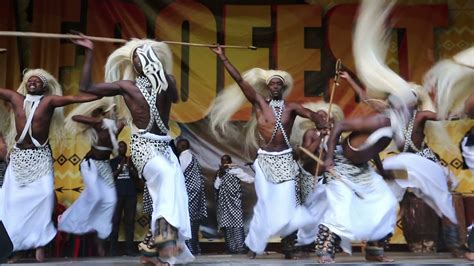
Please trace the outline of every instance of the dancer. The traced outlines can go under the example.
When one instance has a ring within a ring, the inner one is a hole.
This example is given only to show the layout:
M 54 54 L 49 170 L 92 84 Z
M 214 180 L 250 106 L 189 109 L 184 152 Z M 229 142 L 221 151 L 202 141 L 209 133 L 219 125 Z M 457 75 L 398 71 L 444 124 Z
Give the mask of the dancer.
M 81 235 L 92 232 L 97 232 L 97 252 L 100 257 L 105 255 L 103 244 L 104 240 L 109 236 L 112 230 L 112 220 L 117 199 L 113 175 L 109 160 L 112 152 L 117 152 L 118 146 L 117 137 L 125 125 L 121 122 L 116 122 L 113 118 L 115 115 L 113 109 L 114 108 L 113 99 L 109 98 L 105 98 L 100 100 L 80 105 L 71 112 L 66 119 L 66 128 L 70 131 L 72 135 L 85 135 L 91 148 L 80 165 L 80 169 L 85 188 L 78 198 L 58 219 L 58 230 L 64 232 Z
M 124 102 L 119 102 L 119 116 L 124 115 L 132 124 L 131 156 L 140 176 L 145 179 L 153 204 L 153 211 L 151 223 L 153 236 L 147 235 L 148 245 L 138 246 L 144 254 L 141 258 L 141 262 L 149 262 L 158 265 L 166 263 L 185 263 L 190 261 L 194 258 L 185 244 L 185 240 L 191 237 L 188 208 L 188 201 L 184 177 L 177 158 L 174 154 L 169 144 L 172 139 L 168 134 L 168 124 L 171 104 L 178 100 L 174 77 L 170 75 L 172 70 L 171 52 L 166 44 L 150 40 L 132 40 L 116 50 L 109 56 L 105 69 L 106 83 L 91 84 L 92 47 L 86 50 L 85 69 L 81 81 L 83 90 L 101 96 L 109 96 L 122 95 Z
M 327 146 L 327 139 L 329 132 L 326 128 L 319 128 L 317 124 L 306 118 L 297 117 L 293 126 L 291 141 L 293 145 L 303 147 L 320 158 L 320 152 L 324 153 L 322 157 L 323 159 Z M 298 162 L 300 166 L 301 173 L 300 178 L 300 184 L 301 201 L 304 203 L 307 197 L 313 189 L 315 184 L 315 177 L 319 177 L 323 171 L 321 166 L 317 175 L 315 172 L 316 170 L 316 162 L 303 152 L 299 151 L 298 154 Z M 323 101 L 316 102 L 311 102 L 303 104 L 304 107 L 318 113 L 324 120 L 328 120 L 328 116 L 329 104 Z M 340 121 L 344 119 L 344 114 L 339 106 L 334 103 L 331 108 L 331 113 L 329 123 L 329 128 L 332 128 L 335 122 Z
M 177 143 L 177 151 L 178 151 L 181 168 L 184 174 L 186 187 L 188 196 L 188 203 L 191 227 L 192 237 L 191 239 L 185 242 L 193 255 L 197 255 L 201 253 L 201 250 L 199 244 L 199 229 L 200 225 L 207 217 L 207 209 L 204 183 L 205 185 L 205 179 L 202 173 L 201 166 L 195 156 L 191 151 L 189 141 L 186 139 L 180 139 Z
M 39 262 L 44 260 L 44 251 L 42 247 L 51 241 L 57 233 L 51 220 L 54 201 L 54 176 L 52 155 L 49 143 L 50 138 L 60 144 L 62 140 L 61 136 L 63 119 L 62 106 L 77 103 L 90 101 L 98 99 L 96 95 L 83 94 L 72 96 L 62 96 L 62 90 L 57 81 L 47 72 L 41 69 L 33 69 L 26 72 L 17 91 L 5 89 L 0 89 L 0 98 L 10 103 L 13 111 L 13 118 L 9 130 L 5 136 L 7 145 L 11 148 L 10 163 L 7 168 L 3 185 L 0 191 L 0 219 L 3 223 L 13 243 L 14 251 L 26 250 L 36 248 L 36 258 Z
M 216 173 L 216 178 L 214 184 L 214 188 L 219 191 L 218 193 L 217 208 L 217 220 L 218 228 L 224 230 L 225 241 L 229 254 L 238 254 L 246 252 L 244 241 L 244 221 L 242 205 L 241 182 L 250 183 L 254 183 L 254 178 L 245 173 L 242 169 L 235 166 L 232 162 L 232 158 L 228 155 L 223 155 L 221 158 L 221 163 L 219 169 Z
M 246 139 L 247 147 L 255 148 L 260 147 L 254 166 L 256 172 L 255 187 L 258 199 L 245 243 L 250 250 L 250 257 L 263 253 L 268 240 L 273 236 L 279 235 L 285 237 L 295 231 L 300 225 L 299 212 L 304 209 L 298 207 L 296 192 L 296 178 L 299 171 L 296 162 L 293 158 L 292 150 L 289 141 L 292 126 L 297 115 L 311 119 L 325 126 L 325 121 L 317 114 L 303 107 L 299 104 L 285 101 L 284 98 L 291 90 L 293 82 L 290 75 L 286 72 L 271 70 L 267 71 L 256 68 L 247 72 L 242 76 L 226 57 L 222 48 L 219 46 L 212 49 L 223 63 L 228 72 L 237 84 L 223 91 L 216 99 L 210 113 L 211 129 L 218 136 L 216 129 L 220 129 L 230 138 L 238 139 L 238 131 L 230 132 L 228 122 L 232 115 L 239 109 L 246 99 L 253 105 L 254 114 L 247 127 Z M 259 138 L 259 143 L 257 143 L 257 134 Z M 275 209 L 271 206 L 280 206 Z
M 325 173 L 322 183 L 310 197 L 315 204 L 322 208 L 316 219 L 319 223 L 319 229 L 316 248 L 320 263 L 334 263 L 334 255 L 339 243 L 344 251 L 350 252 L 350 240 L 369 241 L 366 248 L 366 260 L 375 261 L 392 261 L 384 256 L 383 249 L 384 243 L 394 230 L 397 212 L 397 201 L 382 177 L 391 178 L 390 174 L 384 170 L 378 154 L 388 146 L 393 138 L 397 144 L 403 141 L 403 129 L 408 117 L 407 106 L 414 103 L 414 96 L 410 91 L 407 83 L 394 74 L 387 68 L 382 68 L 377 71 L 367 71 L 375 64 L 374 59 L 383 58 L 384 49 L 362 49 L 363 39 L 370 44 L 383 36 L 383 23 L 374 23 L 373 28 L 364 35 L 360 25 L 375 18 L 384 22 L 389 11 L 383 9 L 379 2 L 373 1 L 363 1 L 357 23 L 355 38 L 354 51 L 360 52 L 359 48 L 365 53 L 366 57 L 356 57 L 356 66 L 362 80 L 371 94 L 387 99 L 390 109 L 386 109 L 384 114 L 379 114 L 364 118 L 357 118 L 343 121 L 336 123 L 330 134 L 324 168 L 331 171 Z M 343 132 L 351 132 L 349 136 L 341 141 L 341 146 L 335 149 Z M 373 159 L 380 175 L 373 171 L 367 162 Z M 381 83 L 388 86 L 380 86 Z M 363 198 L 356 196 L 361 194 Z

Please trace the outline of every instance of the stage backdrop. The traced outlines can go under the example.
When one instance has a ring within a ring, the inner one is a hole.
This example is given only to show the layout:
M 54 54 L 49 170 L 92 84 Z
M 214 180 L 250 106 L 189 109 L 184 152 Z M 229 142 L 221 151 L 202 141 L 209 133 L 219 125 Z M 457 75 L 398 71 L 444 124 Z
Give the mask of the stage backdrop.
M 226 55 L 241 72 L 254 67 L 287 70 L 295 79 L 295 87 L 288 100 L 301 102 L 314 101 L 322 98 L 333 74 L 335 59 L 340 58 L 347 69 L 355 71 L 351 48 L 352 42 L 351 36 L 358 5 L 356 1 L 338 0 L 307 1 L 289 0 L 276 1 L 242 0 L 204 1 L 182 0 L 171 1 L 67 0 L 3 0 L 0 12 L 0 30 L 64 33 L 74 30 L 96 36 L 128 38 L 148 38 L 163 40 L 257 46 L 259 50 L 227 50 Z M 244 155 L 239 139 L 230 142 L 210 136 L 205 116 L 216 94 L 232 81 L 215 55 L 207 48 L 172 45 L 175 75 L 180 93 L 180 101 L 172 108 L 173 134 L 188 138 L 204 169 L 207 180 L 206 186 L 209 211 L 208 228 L 215 228 L 215 202 L 212 179 L 222 154 L 230 154 L 240 166 L 253 159 L 254 154 Z M 392 17 L 393 32 L 387 62 L 397 72 L 407 80 L 420 83 L 424 73 L 436 60 L 448 57 L 474 44 L 474 2 L 462 0 L 439 1 L 433 0 L 407 0 L 398 2 Z M 16 89 L 21 79 L 21 73 L 24 68 L 44 68 L 58 78 L 66 94 L 77 94 L 84 51 L 66 40 L 1 37 L 0 46 L 9 50 L 1 55 L 0 86 Z M 54 151 L 57 194 L 60 202 L 69 207 L 84 188 L 78 169 L 78 164 L 89 148 L 79 137 L 69 136 L 67 149 Z M 461 169 L 461 156 L 457 145 L 466 131 L 473 125 L 473 121 L 458 121 L 449 124 L 450 139 L 435 139 L 427 132 L 429 144 L 441 155 L 443 162 L 456 174 L 460 184 L 457 190 L 466 193 L 474 191 L 472 174 Z M 342 107 L 347 117 L 369 114 L 370 110 L 357 102 L 353 93 L 343 81 L 335 95 L 335 102 Z M 103 78 L 103 67 L 107 57 L 118 45 L 95 42 L 93 80 L 99 83 Z M 243 185 L 246 219 L 250 218 L 255 197 L 252 185 Z M 141 214 L 141 202 L 139 204 L 135 237 L 140 240 L 149 221 Z M 248 105 L 234 117 L 237 122 L 248 119 L 250 110 Z M 403 237 L 398 230 L 393 243 L 404 243 Z M 126 130 L 119 138 L 128 141 L 130 132 Z

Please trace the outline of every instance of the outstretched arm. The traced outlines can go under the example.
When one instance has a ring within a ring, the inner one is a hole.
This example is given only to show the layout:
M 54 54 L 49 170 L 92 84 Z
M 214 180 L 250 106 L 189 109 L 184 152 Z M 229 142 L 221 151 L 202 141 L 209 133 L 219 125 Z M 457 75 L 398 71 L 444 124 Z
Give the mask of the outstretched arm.
M 390 126 L 390 120 L 384 116 L 378 115 L 364 118 L 361 117 L 348 120 L 344 120 L 336 123 L 330 134 L 328 141 L 328 150 L 326 156 L 325 169 L 333 168 L 333 159 L 335 147 L 339 140 L 342 133 L 344 132 L 355 131 L 363 133 L 370 133 L 378 129 L 383 127 Z
M 92 84 L 91 81 L 92 64 L 93 58 L 93 42 L 81 35 L 85 38 L 81 39 L 75 39 L 71 40 L 75 45 L 81 46 L 85 48 L 85 57 L 84 62 L 83 69 L 80 82 L 80 91 L 100 96 L 109 96 L 122 95 L 124 91 L 121 86 L 121 82 L 107 83 Z
M 101 96 L 85 93 L 81 93 L 77 95 L 59 96 L 47 96 L 50 100 L 50 106 L 55 107 L 60 107 L 71 104 L 76 103 L 80 103 L 93 101 L 102 98 Z
M 225 55 L 223 49 L 219 45 L 215 48 L 211 48 L 212 51 L 217 54 L 219 58 L 223 63 L 227 71 L 239 86 L 247 99 L 249 101 L 253 104 L 255 104 L 261 101 L 264 101 L 263 97 L 257 93 L 254 89 L 248 82 L 244 80 L 238 70 L 233 66 Z
M 11 103 L 16 104 L 17 101 L 20 101 L 22 105 L 23 103 L 23 96 L 15 91 L 13 90 L 8 89 L 0 88 L 0 99 L 7 101 Z
M 328 121 L 321 116 L 309 109 L 305 108 L 301 105 L 294 102 L 294 106 L 296 114 L 302 117 L 310 119 L 314 122 L 316 123 L 317 128 L 322 129 L 328 128 Z
M 102 123 L 102 119 L 94 117 L 87 116 L 81 115 L 76 115 L 72 117 L 72 121 L 73 120 L 80 123 L 91 125 L 95 125 L 101 123 Z

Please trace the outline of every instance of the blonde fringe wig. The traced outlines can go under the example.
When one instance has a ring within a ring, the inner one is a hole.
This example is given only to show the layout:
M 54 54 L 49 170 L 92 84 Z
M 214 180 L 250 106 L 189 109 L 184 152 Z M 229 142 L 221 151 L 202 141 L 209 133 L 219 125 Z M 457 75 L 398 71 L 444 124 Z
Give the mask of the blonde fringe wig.
M 17 90 L 17 92 L 21 94 L 26 96 L 28 91 L 27 88 L 27 82 L 30 78 L 34 76 L 39 77 L 43 80 L 45 78 L 47 82 L 46 87 L 47 89 L 44 95 L 53 95 L 62 96 L 63 94 L 62 89 L 60 85 L 57 81 L 51 74 L 46 71 L 42 69 L 32 69 L 25 72 L 22 81 Z M 55 108 L 55 110 L 51 120 L 49 137 L 51 141 L 56 141 L 56 145 L 57 143 L 60 148 L 62 146 L 64 123 L 64 111 L 62 107 L 58 107 L 60 108 Z M 15 142 L 16 134 L 17 136 L 15 121 L 15 116 L 13 112 L 10 112 L 10 117 L 9 121 L 10 125 L 6 131 L 5 140 L 10 150 L 14 146 Z M 28 107 L 25 111 L 26 116 L 28 116 L 30 111 Z
M 437 113 L 440 120 L 448 119 L 456 117 L 464 117 L 464 104 L 467 97 L 474 92 L 474 46 L 458 53 L 451 59 L 446 59 L 437 63 L 429 70 L 424 79 L 424 86 L 426 91 L 435 93 L 435 100 L 438 111 Z
M 292 132 L 290 139 L 291 144 L 295 146 L 296 145 L 302 145 L 302 139 L 304 134 L 308 129 L 315 128 L 314 122 L 309 119 L 297 116 L 293 125 Z M 327 113 L 329 109 L 329 103 L 322 101 L 316 102 L 309 102 L 302 105 L 306 108 L 314 112 L 317 112 L 321 110 Z M 340 121 L 344 119 L 344 114 L 341 108 L 337 104 L 332 104 L 330 117 L 335 121 Z
M 376 0 L 378 1 L 363 0 L 361 4 L 355 30 L 354 37 L 353 53 L 358 76 L 367 88 L 367 93 L 372 97 L 380 99 L 385 99 L 391 96 L 397 97 L 402 104 L 409 105 L 414 104 L 416 100 L 410 89 L 410 85 L 402 78 L 388 67 L 385 63 L 386 52 L 389 44 L 388 41 L 389 32 L 385 24 L 387 20 L 388 16 L 394 5 L 393 1 Z
M 213 134 L 219 137 L 224 136 L 228 139 L 238 139 L 243 134 L 237 128 L 230 123 L 231 118 L 243 105 L 247 100 L 238 85 L 235 83 L 222 90 L 215 99 L 209 111 L 210 127 Z M 283 93 L 283 99 L 290 93 L 293 87 L 293 80 L 290 74 L 284 71 L 272 70 L 266 70 L 258 68 L 253 68 L 243 73 L 242 78 L 252 86 L 258 94 L 262 95 L 264 98 L 268 98 L 269 92 L 267 86 L 267 80 L 274 76 L 280 76 L 284 79 L 286 88 Z M 251 118 L 245 125 L 245 143 L 244 147 L 247 152 L 252 148 L 257 149 L 259 146 L 257 139 L 257 124 L 255 112 L 252 112 Z
M 354 41 L 353 52 L 358 76 L 367 88 L 368 95 L 381 99 L 388 99 L 392 108 L 385 111 L 386 115 L 390 118 L 391 124 L 394 134 L 394 140 L 400 147 L 404 139 L 403 132 L 409 120 L 409 107 L 416 105 L 416 96 L 412 93 L 410 84 L 389 68 L 385 63 L 386 52 L 389 44 L 388 40 L 389 32 L 385 24 L 394 5 L 395 1 L 376 0 L 378 1 L 364 0 L 360 6 L 354 36 Z
M 103 113 L 111 111 L 114 112 L 113 109 L 115 106 L 113 97 L 105 97 L 101 99 L 91 102 L 83 103 L 79 105 L 69 113 L 65 120 L 65 127 L 71 135 L 83 135 L 91 145 L 97 142 L 97 134 L 95 130 L 89 125 L 82 123 L 77 122 L 72 119 L 73 116 L 78 115 L 88 116 L 92 116 L 93 112 L 98 109 L 102 109 Z
M 161 62 L 167 74 L 172 74 L 173 68 L 172 54 L 167 44 L 148 39 L 132 39 L 123 46 L 117 49 L 108 56 L 105 68 L 105 82 L 114 82 L 122 80 L 129 80 L 134 81 L 137 76 L 137 73 L 134 68 L 133 61 L 133 54 L 136 49 L 137 48 L 147 44 L 151 46 L 156 55 Z M 131 121 L 131 115 L 122 97 L 117 95 L 116 99 L 118 116 L 120 119 L 124 118 L 129 124 Z

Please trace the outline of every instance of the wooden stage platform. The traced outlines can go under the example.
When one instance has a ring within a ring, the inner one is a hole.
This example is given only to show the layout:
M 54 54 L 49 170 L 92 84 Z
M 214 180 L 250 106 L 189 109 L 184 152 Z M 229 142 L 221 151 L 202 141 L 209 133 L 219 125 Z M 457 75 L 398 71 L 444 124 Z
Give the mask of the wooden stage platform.
M 187 265 L 309 265 L 316 264 L 316 258 L 313 253 L 309 259 L 295 260 L 284 260 L 282 254 L 272 252 L 268 254 L 259 256 L 253 260 L 249 259 L 244 255 L 205 255 L 197 256 L 194 262 Z M 138 257 L 124 257 L 104 257 L 100 258 L 96 257 L 71 259 L 72 258 L 59 258 L 47 259 L 44 263 L 38 264 L 32 259 L 22 259 L 17 263 L 11 265 L 30 265 L 35 264 L 43 266 L 48 266 L 71 265 L 77 266 L 82 265 L 87 266 L 98 265 L 96 266 L 129 265 L 144 265 L 139 263 Z M 396 260 L 393 264 L 425 264 L 429 265 L 438 264 L 449 264 L 453 265 L 462 264 L 472 265 L 474 263 L 464 259 L 452 258 L 450 253 L 422 254 L 416 254 L 405 252 L 387 252 L 387 255 Z M 361 253 L 355 253 L 351 256 L 344 254 L 338 254 L 336 259 L 338 264 L 368 264 Z

